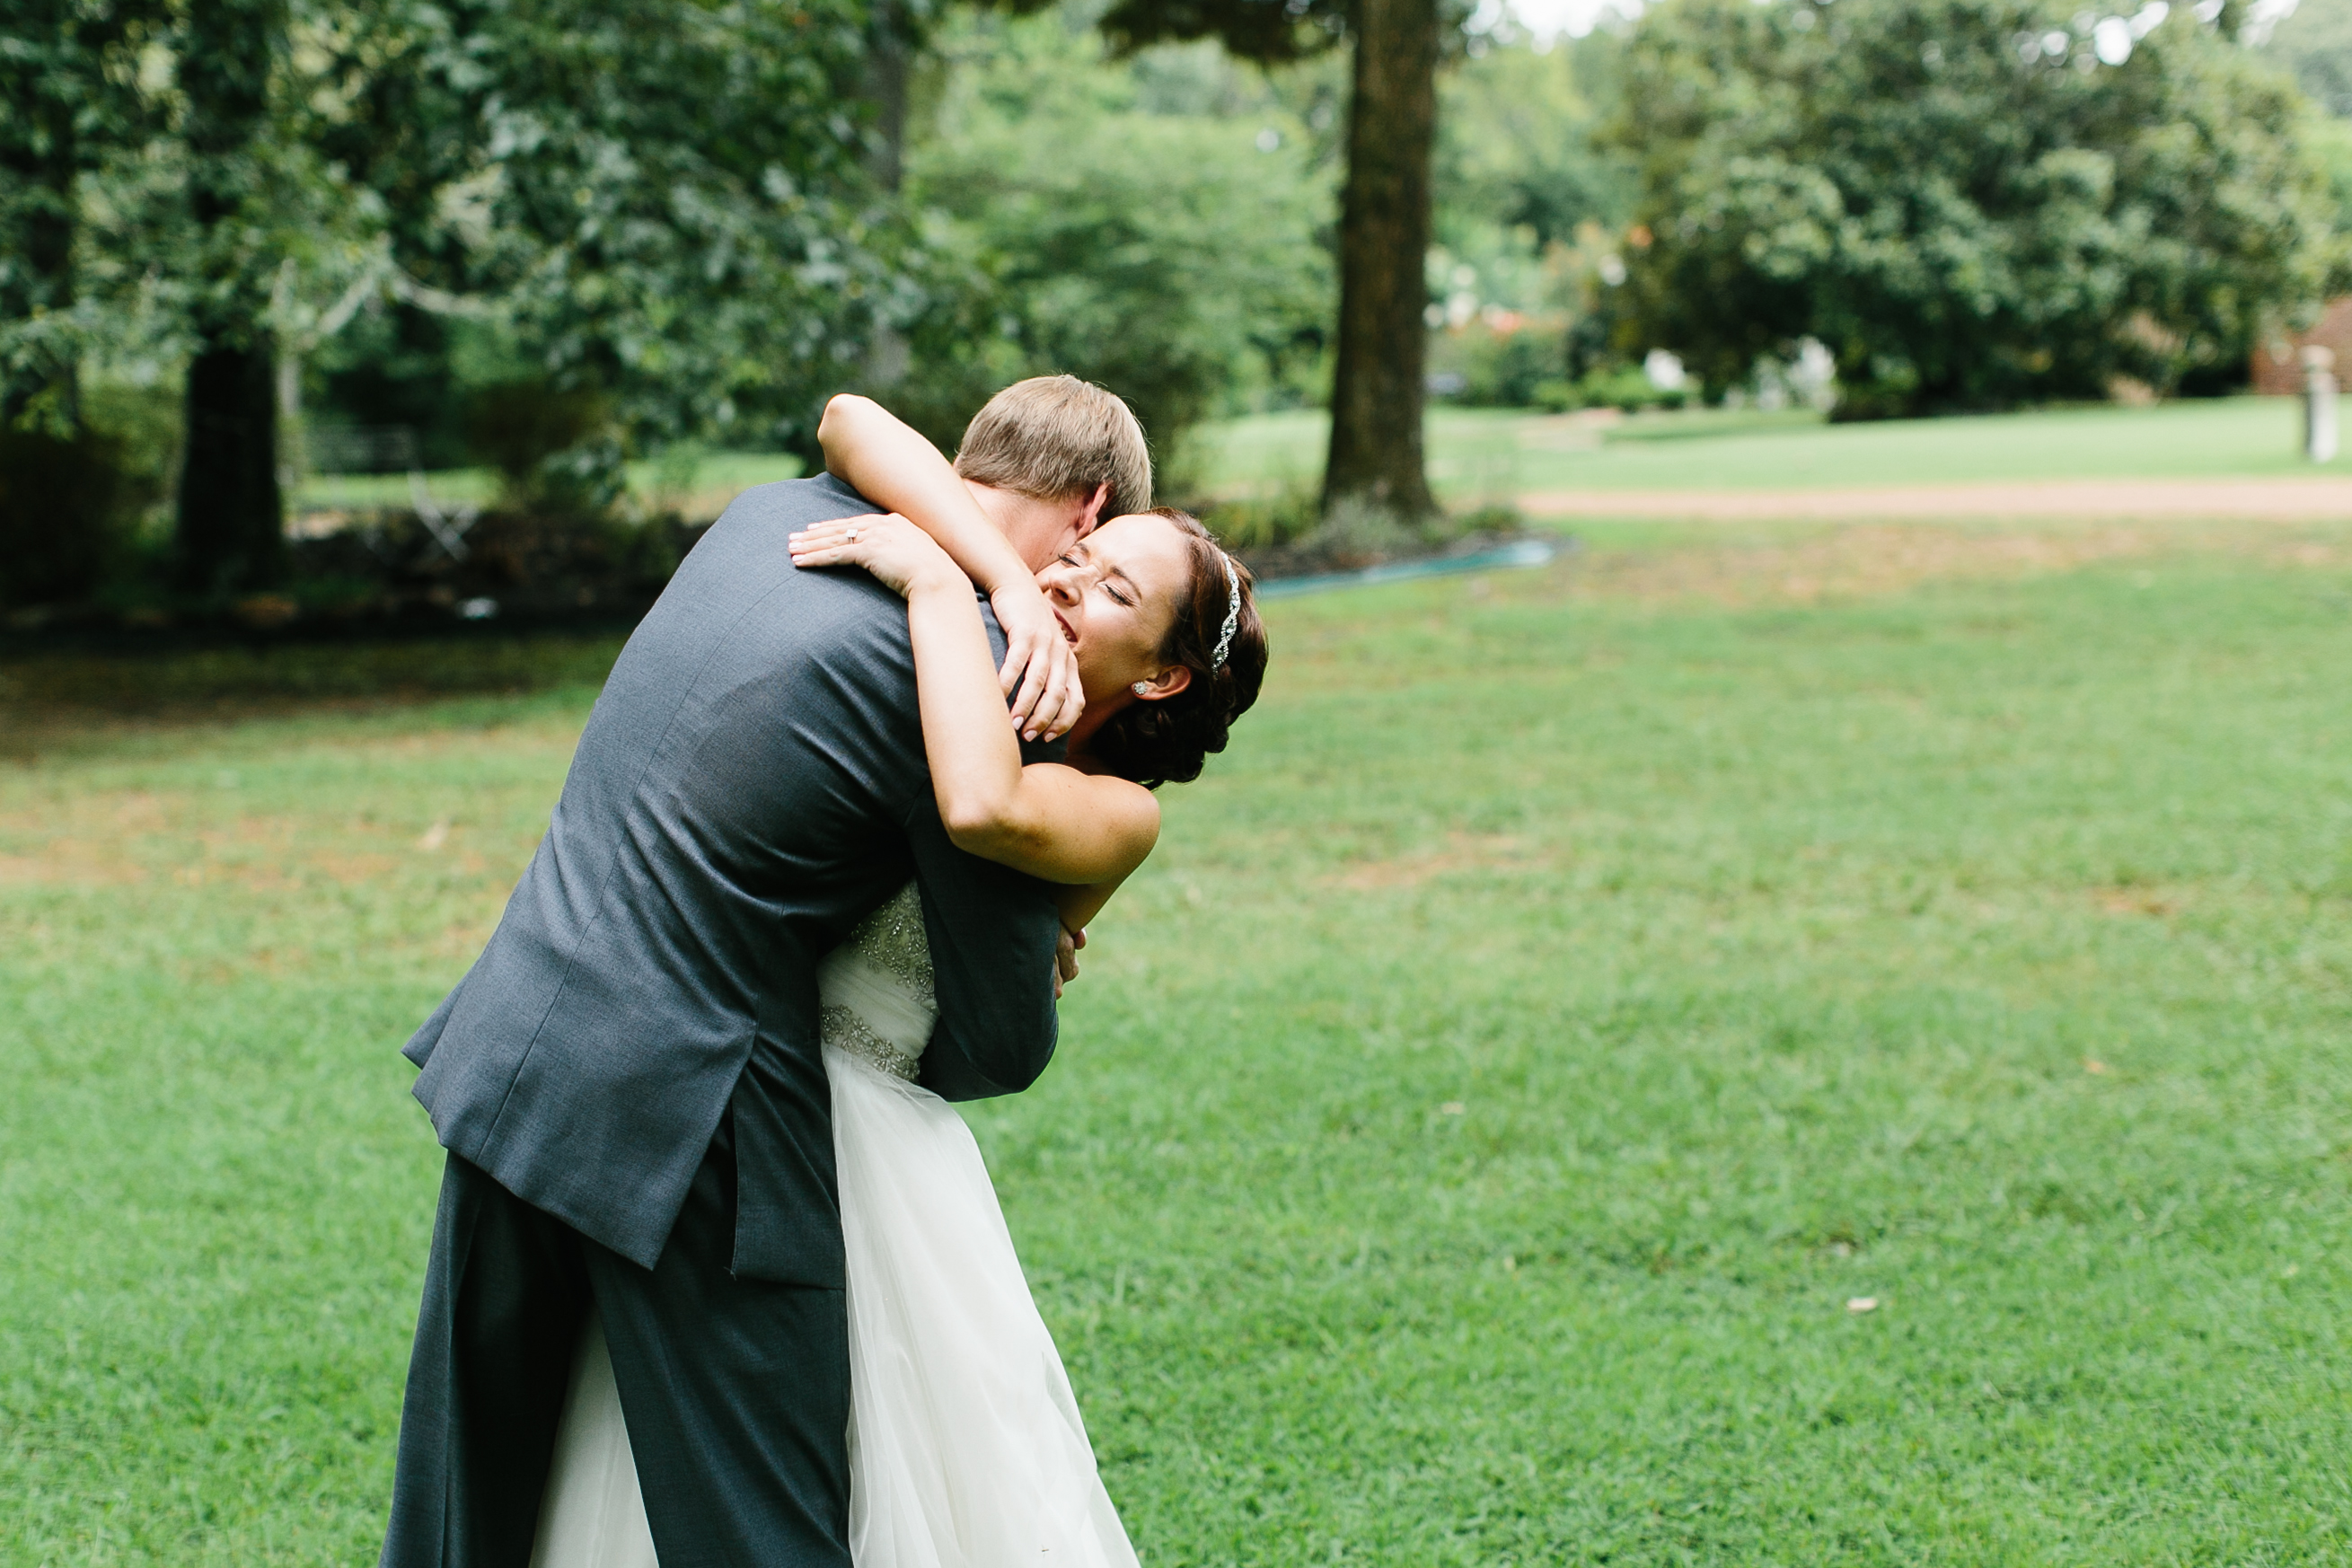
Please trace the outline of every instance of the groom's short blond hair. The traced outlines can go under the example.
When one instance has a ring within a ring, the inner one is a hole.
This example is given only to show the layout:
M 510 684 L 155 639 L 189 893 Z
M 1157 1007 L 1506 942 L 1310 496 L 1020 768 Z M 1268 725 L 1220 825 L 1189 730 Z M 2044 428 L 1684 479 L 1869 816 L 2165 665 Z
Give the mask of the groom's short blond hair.
M 1107 484 L 1110 490 L 1098 515 L 1102 520 L 1143 510 L 1153 503 L 1150 454 L 1140 425 L 1124 401 L 1106 389 L 1066 374 L 1025 379 L 998 392 L 970 422 L 959 448 L 954 468 L 964 479 L 1046 500 L 1058 500 Z

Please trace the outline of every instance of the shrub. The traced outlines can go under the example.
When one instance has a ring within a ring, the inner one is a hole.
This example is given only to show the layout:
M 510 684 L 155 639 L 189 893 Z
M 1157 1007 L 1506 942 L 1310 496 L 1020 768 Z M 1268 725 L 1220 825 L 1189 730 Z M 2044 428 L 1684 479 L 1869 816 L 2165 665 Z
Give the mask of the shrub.
M 474 451 L 501 475 L 507 507 L 520 512 L 557 517 L 596 517 L 608 512 L 625 487 L 620 445 L 614 433 L 611 400 L 590 389 L 557 390 L 541 380 L 530 379 L 481 386 L 467 400 L 467 436 Z
M 113 436 L 88 429 L 70 438 L 34 430 L 0 431 L 0 602 L 18 606 L 84 600 L 98 590 L 123 540 L 124 504 L 131 489 L 126 482 L 123 443 Z
M 1596 369 L 1579 381 L 1555 380 L 1538 385 L 1533 402 L 1550 412 L 1569 412 L 1586 408 L 1612 407 L 1629 413 L 1658 408 L 1675 409 L 1685 406 L 1691 398 L 1688 389 L 1661 390 L 1639 366 L 1621 366 L 1614 369 Z
M 1237 552 L 1261 551 L 1288 545 L 1312 531 L 1321 521 L 1318 493 L 1311 484 L 1296 482 L 1281 486 L 1267 493 L 1196 503 L 1194 509 L 1221 543 Z
M 1525 521 L 1514 506 L 1494 503 L 1412 521 L 1360 500 L 1344 501 L 1325 512 L 1312 489 L 1288 486 L 1267 496 L 1212 502 L 1199 507 L 1199 514 L 1222 543 L 1240 553 L 1263 578 L 1357 569 L 1393 560 L 1432 554 L 1476 534 L 1516 532 Z
M 1441 395 L 1447 401 L 1466 406 L 1537 407 L 1541 386 L 1569 378 L 1569 339 L 1565 321 L 1536 318 L 1497 326 L 1480 320 L 1434 334 L 1430 359 L 1432 387 L 1446 386 Z M 1449 376 L 1459 379 L 1453 384 L 1440 380 Z

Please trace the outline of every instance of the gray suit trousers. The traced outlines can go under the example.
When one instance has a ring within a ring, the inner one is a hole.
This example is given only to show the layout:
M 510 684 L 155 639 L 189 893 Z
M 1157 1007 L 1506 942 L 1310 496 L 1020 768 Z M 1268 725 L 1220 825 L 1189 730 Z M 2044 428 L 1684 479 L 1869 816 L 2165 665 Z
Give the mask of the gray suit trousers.
M 848 1479 L 843 1439 L 849 1415 L 846 1311 L 842 1290 L 739 1278 L 732 1270 L 739 1213 L 738 1126 L 752 1132 L 768 1116 L 772 1067 L 759 1052 L 747 1068 L 656 1266 L 648 1271 L 516 1197 L 458 1155 L 448 1156 L 401 1427 L 399 1462 L 383 1568 L 528 1568 L 578 1335 L 593 1300 L 603 1317 L 656 1548 L 664 1568 L 847 1568 Z M 754 1183 L 761 1163 L 749 1148 L 741 1170 Z

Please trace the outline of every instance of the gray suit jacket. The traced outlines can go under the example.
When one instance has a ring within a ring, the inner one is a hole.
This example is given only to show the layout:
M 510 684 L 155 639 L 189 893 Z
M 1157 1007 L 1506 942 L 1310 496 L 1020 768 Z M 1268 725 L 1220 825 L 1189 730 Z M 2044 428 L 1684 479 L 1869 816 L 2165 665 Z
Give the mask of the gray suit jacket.
M 736 1141 L 741 1190 L 735 1268 L 756 1278 L 837 1286 L 842 1262 L 827 1084 L 818 1045 L 815 965 L 855 922 L 914 875 L 920 882 L 940 1008 L 923 1081 L 951 1100 L 1020 1091 L 1044 1069 L 1056 1040 L 1050 971 L 1058 920 L 1046 885 L 955 849 L 940 825 L 924 756 L 904 603 L 863 573 L 796 570 L 784 542 L 795 526 L 875 510 L 839 480 L 823 477 L 746 490 L 698 544 L 623 651 L 591 715 L 545 837 L 483 954 L 404 1048 L 423 1069 L 415 1086 L 444 1144 L 524 1200 L 646 1268 L 654 1264 L 755 1045 L 761 1048 L 763 1136 Z

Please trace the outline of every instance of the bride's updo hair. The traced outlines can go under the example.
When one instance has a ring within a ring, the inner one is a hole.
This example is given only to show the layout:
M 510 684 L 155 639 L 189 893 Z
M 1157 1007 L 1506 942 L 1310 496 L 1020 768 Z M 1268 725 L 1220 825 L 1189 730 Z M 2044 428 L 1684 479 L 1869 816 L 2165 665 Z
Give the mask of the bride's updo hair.
M 1254 603 L 1254 580 L 1246 567 L 1231 561 L 1234 576 L 1228 579 L 1228 557 L 1195 516 L 1164 506 L 1144 514 L 1164 519 L 1186 538 L 1191 576 L 1159 658 L 1189 669 L 1192 679 L 1183 689 L 1165 699 L 1135 700 L 1107 720 L 1091 742 L 1096 758 L 1111 771 L 1152 789 L 1166 782 L 1191 782 L 1202 773 L 1206 754 L 1224 750 L 1232 723 L 1253 705 L 1259 693 L 1268 653 L 1265 630 Z M 1232 583 L 1239 584 L 1239 610 L 1222 668 L 1212 665 L 1233 601 Z

